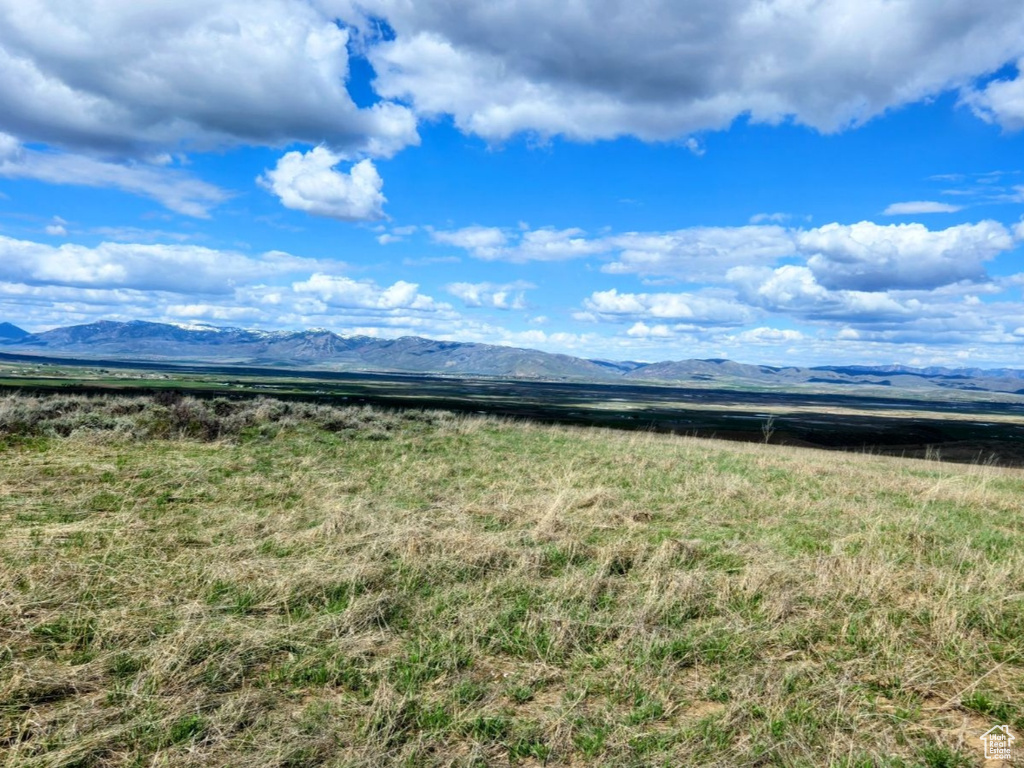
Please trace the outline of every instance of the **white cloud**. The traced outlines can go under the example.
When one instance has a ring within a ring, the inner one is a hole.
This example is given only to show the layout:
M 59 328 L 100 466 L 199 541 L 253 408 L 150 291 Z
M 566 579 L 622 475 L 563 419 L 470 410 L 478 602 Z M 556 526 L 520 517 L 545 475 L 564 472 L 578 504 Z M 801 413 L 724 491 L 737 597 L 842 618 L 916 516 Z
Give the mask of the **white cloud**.
M 113 188 L 155 200 L 169 209 L 185 215 L 202 218 L 208 217 L 211 208 L 227 200 L 231 196 L 228 192 L 179 170 L 153 166 L 109 162 L 82 155 L 56 151 L 42 151 L 22 148 L 14 138 L 0 133 L 0 177 L 32 179 L 52 184 L 87 186 L 97 188 Z
M 937 213 L 953 213 L 962 210 L 962 206 L 953 205 L 934 201 L 910 201 L 906 202 L 896 203 L 891 204 L 884 210 L 883 215 L 891 216 L 900 215 L 911 215 Z
M 525 298 L 525 291 L 537 287 L 533 284 L 523 281 L 505 284 L 456 282 L 445 286 L 446 292 L 462 300 L 465 306 L 477 308 L 484 307 L 505 310 L 519 310 L 526 309 L 528 305 Z
M 446 304 L 437 302 L 419 293 L 415 286 L 400 282 L 388 287 L 381 287 L 370 281 L 351 281 L 354 285 L 339 281 L 329 286 L 313 275 L 306 284 L 274 286 L 256 285 L 239 287 L 226 294 L 197 296 L 156 290 L 88 288 L 48 285 L 30 285 L 0 280 L 0 316 L 18 319 L 19 324 L 35 329 L 104 319 L 119 320 L 144 319 L 167 322 L 201 321 L 269 329 L 287 329 L 325 327 L 348 333 L 365 333 L 376 336 L 419 335 L 437 337 L 468 328 L 459 315 Z M 492 336 L 489 341 L 499 341 L 502 336 Z
M 586 354 L 588 349 L 592 349 L 602 340 L 594 334 L 580 334 L 568 332 L 554 332 L 550 333 L 540 330 L 513 331 L 495 326 L 484 326 L 480 329 L 487 335 L 481 335 L 481 340 L 506 346 L 516 346 L 545 349 L 554 353 Z
M 776 225 L 753 225 L 734 227 L 696 227 L 667 232 L 632 232 L 591 237 L 579 229 L 506 230 L 476 226 L 449 232 L 433 232 L 433 240 L 463 248 L 478 259 L 514 262 L 547 261 L 593 256 L 614 256 L 600 270 L 610 275 L 635 274 L 647 279 L 666 278 L 692 283 L 721 283 L 733 267 L 771 267 L 786 258 L 801 259 L 822 288 L 873 291 L 896 289 L 930 289 L 957 282 L 988 280 L 985 263 L 1015 247 L 1014 235 L 1000 223 L 988 219 L 974 224 L 964 224 L 933 231 L 921 224 L 880 225 L 866 221 L 850 225 L 830 224 L 810 230 L 791 229 Z M 1024 225 L 1017 225 L 1014 231 L 1019 240 Z
M 805 338 L 803 333 L 799 331 L 790 329 L 780 329 L 768 327 L 760 327 L 748 330 L 736 335 L 736 340 L 741 342 L 758 344 L 765 343 L 789 343 L 801 341 Z
M 960 87 L 1024 54 L 1024 7 L 1016 0 L 934 2 L 930 0 L 695 0 L 685 3 L 662 0 L 641 4 L 614 0 L 598 3 L 493 2 L 489 3 L 389 0 L 361 0 L 367 16 L 385 17 L 397 35 L 370 46 L 369 55 L 378 75 L 376 87 L 387 98 L 409 99 L 420 115 L 451 114 L 461 130 L 499 141 L 522 131 L 590 140 L 630 134 L 646 140 L 662 140 L 725 128 L 741 114 L 756 123 L 777 123 L 788 118 L 826 132 L 860 124 L 887 110 Z M 352 2 L 337 2 L 350 13 Z
M 23 151 L 19 142 L 15 137 L 0 131 L 0 161 L 5 161 L 17 158 Z
M 0 280 L 35 285 L 47 285 L 107 289 L 120 288 L 197 294 L 228 294 L 241 284 L 302 272 L 343 268 L 344 264 L 305 259 L 280 252 L 268 252 L 257 257 L 188 245 L 103 243 L 93 248 L 68 243 L 58 247 L 0 236 Z
M 638 321 L 627 330 L 626 334 L 631 337 L 640 338 L 667 338 L 673 336 L 672 330 L 665 324 L 658 324 L 653 326 L 649 326 L 642 321 Z
M 739 325 L 752 319 L 754 312 L 749 308 L 729 299 L 692 293 L 622 293 L 614 289 L 594 292 L 582 303 L 586 312 L 581 316 L 605 322 L 622 322 L 654 319 L 675 321 L 688 326 L 699 327 L 726 325 Z
M 971 107 L 975 114 L 988 122 L 997 123 L 1008 130 L 1018 130 L 1024 127 L 1024 73 L 1024 58 L 1017 62 L 1018 73 L 1014 79 L 994 79 L 980 89 L 970 89 L 963 94 L 963 101 Z
M 698 157 L 702 157 L 706 154 L 706 150 L 699 140 L 693 137 L 690 137 L 685 140 L 684 145 L 685 147 Z
M 666 275 L 698 280 L 714 273 L 721 274 L 725 264 L 766 263 L 793 253 L 795 239 L 790 231 L 778 226 L 717 227 L 697 227 L 667 232 L 632 232 L 591 237 L 580 228 L 552 228 L 505 230 L 494 227 L 473 226 L 453 231 L 436 231 L 432 233 L 433 241 L 465 249 L 477 259 L 521 263 L 536 261 L 558 261 L 612 253 L 618 253 L 616 260 L 602 267 L 602 271 L 612 274 Z
M 619 251 L 617 259 L 603 267 L 602 271 L 612 274 L 636 274 L 644 276 L 669 276 L 691 281 L 698 281 L 721 276 L 726 268 L 734 265 L 771 263 L 794 252 L 794 238 L 790 231 L 778 226 L 743 226 L 739 227 L 697 227 L 662 233 L 633 232 L 606 238 L 608 245 Z
M 797 240 L 801 253 L 809 256 L 807 265 L 821 285 L 831 288 L 871 291 L 891 289 L 927 289 L 964 280 L 978 281 L 986 278 L 984 263 L 1015 246 L 1011 234 L 1001 223 L 986 220 L 975 224 L 958 225 L 941 231 L 933 231 L 920 224 L 879 225 L 866 221 L 851 225 L 831 224 L 799 234 Z
M 507 259 L 514 262 L 537 261 L 556 261 L 577 258 L 603 252 L 609 247 L 599 240 L 588 239 L 583 230 L 576 228 L 561 229 L 545 228 L 523 232 L 516 248 L 508 251 Z
M 407 237 L 418 231 L 418 227 L 414 225 L 407 225 L 409 226 L 393 227 L 389 231 L 385 231 L 376 238 L 379 244 L 383 245 L 387 245 L 398 242 L 402 242 Z
M 185 0 L 139 3 L 111 0 L 69 4 L 60 0 L 0 0 L 0 130 L 26 140 L 77 149 L 139 157 L 158 155 L 176 147 L 191 149 L 240 144 L 283 146 L 291 142 L 326 143 L 336 151 L 385 157 L 418 140 L 414 118 L 407 108 L 390 102 L 359 109 L 347 92 L 349 34 L 320 3 L 301 0 L 263 0 L 257 4 L 238 0 Z
M 832 291 L 820 284 L 812 270 L 805 266 L 785 265 L 774 270 L 762 268 L 738 267 L 730 270 L 728 277 L 738 287 L 741 296 L 749 303 L 771 311 L 814 319 L 847 320 L 853 318 L 868 321 L 892 320 L 901 316 L 909 318 L 914 315 L 911 309 L 886 293 L 844 290 Z
M 609 245 L 599 240 L 589 239 L 583 230 L 576 228 L 561 229 L 545 228 L 533 230 L 525 228 L 509 232 L 493 227 L 472 226 L 452 231 L 434 231 L 431 236 L 437 242 L 463 248 L 479 259 L 492 261 L 497 260 L 519 263 L 531 261 L 556 261 L 572 259 L 609 250 Z
M 731 270 L 728 276 L 736 289 L 740 300 L 770 313 L 807 322 L 823 327 L 838 327 L 837 338 L 887 344 L 922 343 L 931 345 L 958 344 L 970 341 L 987 344 L 1005 344 L 1013 341 L 1009 330 L 1024 322 L 1024 305 L 1017 301 L 997 300 L 1009 286 L 988 285 L 989 300 L 980 300 L 977 286 L 969 284 L 954 284 L 930 290 L 890 290 L 886 291 L 832 290 L 818 282 L 813 271 L 806 266 L 784 265 L 775 269 L 740 267 Z
M 616 333 L 577 333 L 572 330 L 513 330 L 463 317 L 448 305 L 423 295 L 416 285 L 401 280 L 391 285 L 315 274 L 274 285 L 254 281 L 223 293 L 200 295 L 141 289 L 36 285 L 0 280 L 0 317 L 16 318 L 19 324 L 35 329 L 100 319 L 145 319 L 180 322 L 201 321 L 271 329 L 326 327 L 342 332 L 385 337 L 417 335 L 444 340 L 471 341 L 534 347 L 592 357 L 651 360 L 697 357 L 728 357 L 747 361 L 784 364 L 835 363 L 837 359 L 936 365 L 970 349 L 970 364 L 1016 365 L 1024 332 L 1024 306 L 1018 301 L 993 301 L 990 294 L 978 305 L 966 305 L 955 291 L 903 292 L 889 296 L 907 310 L 898 316 L 862 314 L 845 320 L 825 303 L 818 307 L 791 306 L 751 311 L 741 327 L 728 324 L 702 324 L 664 302 L 669 317 L 655 318 L 650 310 L 662 303 L 655 293 L 598 297 L 593 308 L 615 312 L 591 314 L 589 320 L 613 323 Z M 806 321 L 809 327 L 779 329 L 776 322 L 752 324 L 769 312 Z M 842 292 L 830 292 L 836 306 L 844 300 Z M 704 294 L 701 299 L 728 298 Z M 630 309 L 648 314 L 629 315 Z M 869 294 L 878 300 L 885 294 Z
M 382 286 L 370 280 L 345 277 L 345 263 L 304 258 L 276 251 L 252 255 L 188 245 L 104 243 L 92 248 L 70 243 L 58 247 L 0 236 L 0 316 L 14 319 L 33 329 L 101 319 L 199 320 L 267 328 L 329 327 L 344 331 L 357 327 L 372 328 L 377 335 L 419 334 L 435 336 L 461 327 L 462 319 L 449 303 L 439 302 L 421 292 L 417 284 L 401 280 Z
M 384 218 L 383 207 L 386 199 L 382 193 L 383 182 L 374 165 L 368 158 L 353 165 L 347 174 L 334 169 L 345 159 L 321 145 L 305 153 L 295 151 L 287 153 L 279 159 L 275 168 L 267 171 L 257 180 L 260 184 L 277 196 L 286 208 L 303 211 L 315 215 L 346 221 L 369 221 Z
M 191 321 L 200 320 L 213 323 L 221 323 L 240 324 L 251 323 L 258 320 L 260 313 L 252 307 L 236 306 L 228 306 L 205 303 L 184 303 L 182 304 L 168 304 L 164 310 L 168 317 L 186 319 Z
M 68 234 L 66 226 L 68 222 L 58 216 L 54 216 L 50 223 L 46 226 L 44 230 L 47 235 L 58 237 L 64 237 Z
M 434 310 L 440 306 L 430 297 L 419 293 L 419 285 L 400 280 L 387 288 L 381 288 L 371 281 L 358 281 L 345 277 L 316 273 L 304 281 L 293 283 L 292 288 L 296 293 L 312 295 L 324 303 L 326 307 L 356 309 L 389 310 L 403 309 L 410 310 Z
M 435 242 L 454 246 L 468 251 L 478 258 L 487 259 L 497 258 L 507 240 L 505 233 L 499 228 L 491 227 L 471 226 L 452 231 L 432 231 L 431 236 Z
M 750 216 L 749 223 L 753 225 L 768 223 L 780 224 L 784 223 L 792 218 L 791 214 L 779 212 L 773 213 L 760 213 Z

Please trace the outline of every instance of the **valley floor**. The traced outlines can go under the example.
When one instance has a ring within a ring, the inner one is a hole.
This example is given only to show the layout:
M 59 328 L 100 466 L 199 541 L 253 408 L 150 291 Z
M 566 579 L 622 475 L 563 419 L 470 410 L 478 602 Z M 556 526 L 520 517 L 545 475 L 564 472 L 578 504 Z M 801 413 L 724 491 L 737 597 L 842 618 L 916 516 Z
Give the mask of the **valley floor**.
M 979 735 L 995 725 L 1009 724 L 1024 752 L 1024 471 L 594 429 L 529 425 L 491 418 L 263 402 L 53 397 L 0 399 L 0 765 L 170 765 L 333 766 L 608 765 L 966 766 L 983 764 Z

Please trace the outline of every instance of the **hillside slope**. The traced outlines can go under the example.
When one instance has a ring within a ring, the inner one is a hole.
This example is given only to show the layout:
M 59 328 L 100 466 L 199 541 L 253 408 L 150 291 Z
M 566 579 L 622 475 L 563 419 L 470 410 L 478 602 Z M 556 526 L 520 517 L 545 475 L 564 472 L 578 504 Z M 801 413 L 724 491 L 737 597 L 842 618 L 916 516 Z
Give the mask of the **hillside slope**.
M 1024 731 L 1024 628 L 1023 473 L 1015 471 L 601 430 L 542 427 L 446 414 L 245 402 L 86 400 L 59 396 L 53 400 L 1 399 L 0 594 L 4 595 L 0 728 L 7 765 L 257 765 L 444 766 L 805 765 L 980 766 L 980 734 L 999 723 Z

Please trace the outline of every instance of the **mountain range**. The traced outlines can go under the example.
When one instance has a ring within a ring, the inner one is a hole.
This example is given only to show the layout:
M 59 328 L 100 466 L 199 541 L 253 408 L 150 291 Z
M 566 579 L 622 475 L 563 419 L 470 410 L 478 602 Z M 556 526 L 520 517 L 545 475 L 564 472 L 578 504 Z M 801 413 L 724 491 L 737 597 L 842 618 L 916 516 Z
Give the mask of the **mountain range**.
M 789 367 L 744 364 L 722 359 L 700 359 L 649 363 L 587 359 L 520 348 L 409 337 L 383 339 L 365 336 L 342 336 L 322 328 L 302 331 L 265 331 L 197 324 L 169 324 L 140 321 L 123 322 L 103 321 L 64 327 L 32 334 L 10 323 L 0 323 L 0 352 L 106 360 L 130 360 L 304 368 L 324 370 L 395 372 L 553 380 L 692 382 L 769 386 L 814 385 L 869 385 L 908 388 L 937 388 L 1024 394 L 1024 369 L 916 368 L 901 365 Z

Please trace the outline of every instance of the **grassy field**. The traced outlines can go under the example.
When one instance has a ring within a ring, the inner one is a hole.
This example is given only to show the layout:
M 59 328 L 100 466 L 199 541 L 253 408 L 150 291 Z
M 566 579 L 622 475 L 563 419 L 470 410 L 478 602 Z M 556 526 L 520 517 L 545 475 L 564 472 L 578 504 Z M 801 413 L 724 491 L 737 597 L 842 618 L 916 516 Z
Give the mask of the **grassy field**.
M 774 445 L 851 450 L 910 458 L 936 458 L 963 463 L 988 463 L 1024 469 L 1024 396 L 999 392 L 812 384 L 766 387 L 737 380 L 726 386 L 721 383 L 683 382 L 673 386 L 630 381 L 606 382 L 523 380 L 451 377 L 431 375 L 317 371 L 156 363 L 95 362 L 79 361 L 13 362 L 0 352 L 0 398 L 6 394 L 149 395 L 178 391 L 200 399 L 270 397 L 291 402 L 401 409 L 441 410 L 571 426 L 594 426 L 763 443 L 766 433 Z
M 1024 751 L 1024 471 L 594 429 L 542 426 L 434 412 L 395 412 L 262 401 L 84 398 L 0 398 L 0 766 L 166 765 L 335 766 L 607 765 L 966 766 L 983 764 L 978 735 L 994 725 L 1009 723 Z

